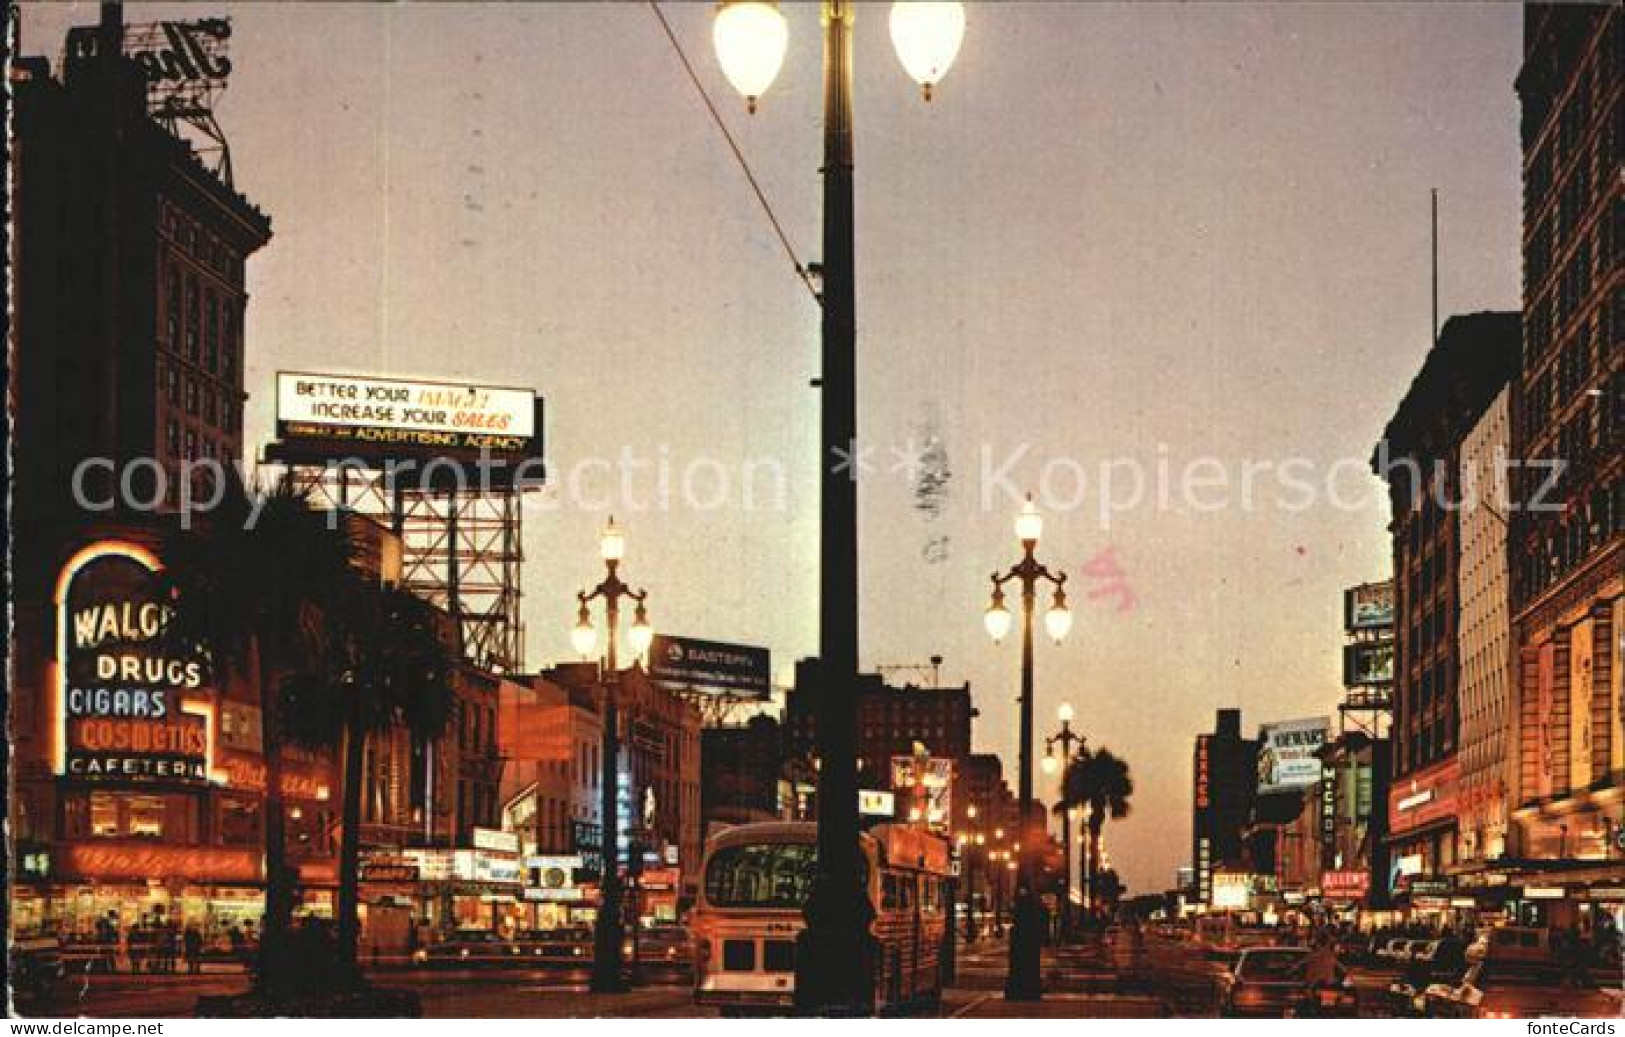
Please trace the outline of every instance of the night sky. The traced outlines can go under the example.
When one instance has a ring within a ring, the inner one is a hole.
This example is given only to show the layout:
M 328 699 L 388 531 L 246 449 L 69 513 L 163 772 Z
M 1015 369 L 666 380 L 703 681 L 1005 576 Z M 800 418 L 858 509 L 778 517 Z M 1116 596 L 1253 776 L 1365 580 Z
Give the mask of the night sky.
M 1244 463 L 1299 459 L 1321 479 L 1332 465 L 1348 508 L 1261 491 L 1253 508 L 1140 507 L 1101 522 L 1092 484 L 1077 509 L 1051 508 L 1040 558 L 1072 572 L 1077 624 L 1067 644 L 1037 651 L 1040 731 L 1064 697 L 1078 707 L 1080 731 L 1129 759 L 1137 780 L 1134 817 L 1106 829 L 1113 859 L 1134 892 L 1165 889 L 1189 854 L 1190 744 L 1221 706 L 1242 706 L 1245 724 L 1333 712 L 1340 693 L 1341 588 L 1387 574 L 1386 515 L 1361 467 L 1430 342 L 1428 189 L 1441 190 L 1442 314 L 1519 304 L 1518 5 L 1142 5 L 972 3 L 962 54 L 928 105 L 894 59 L 883 5 L 858 11 L 856 122 L 860 428 L 877 468 L 862 484 L 864 665 L 920 663 L 941 652 L 946 680 L 973 682 L 977 748 L 1003 753 L 1013 786 L 1017 647 L 993 647 L 981 630 L 989 572 L 1016 560 L 1012 500 L 982 496 L 980 471 L 1029 446 L 1011 481 L 1033 488 L 1050 460 L 1052 501 L 1076 495 L 1067 458 L 1091 475 L 1111 458 L 1182 466 L 1207 456 L 1235 477 Z M 657 630 L 771 646 L 779 670 L 816 647 L 817 312 L 647 5 L 421 5 L 127 5 L 128 21 L 229 13 L 234 71 L 218 115 L 230 139 L 238 187 L 272 216 L 275 240 L 249 264 L 248 438 L 269 439 L 276 370 L 327 370 L 531 386 L 547 398 L 547 450 L 559 480 L 526 511 L 525 612 L 530 663 L 568 659 L 575 590 L 599 578 L 595 534 L 620 480 L 585 468 L 573 494 L 568 473 L 587 457 L 647 459 L 631 482 L 640 507 L 613 504 L 629 539 L 626 576 L 647 589 Z M 804 261 L 818 259 L 821 52 L 816 4 L 785 4 L 792 39 L 783 71 L 753 118 L 722 75 L 710 46 L 711 3 L 668 4 L 665 11 Z M 64 27 L 96 20 L 95 3 L 25 7 L 23 51 L 59 58 Z M 950 474 L 932 511 L 896 459 L 937 436 Z M 1110 547 L 1134 597 L 1089 599 L 1085 563 Z M 742 465 L 779 463 L 788 488 L 781 508 L 761 477 L 753 510 L 742 505 Z M 672 506 L 650 506 L 660 459 L 672 467 Z M 683 472 L 703 498 L 719 497 L 719 469 L 728 472 L 726 500 L 682 504 Z

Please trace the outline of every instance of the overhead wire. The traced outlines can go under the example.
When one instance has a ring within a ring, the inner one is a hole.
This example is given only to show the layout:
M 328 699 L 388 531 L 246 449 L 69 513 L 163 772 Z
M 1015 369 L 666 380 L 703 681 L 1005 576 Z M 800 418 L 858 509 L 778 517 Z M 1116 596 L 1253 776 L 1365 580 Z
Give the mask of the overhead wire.
M 823 305 L 820 291 L 811 270 L 800 261 L 779 220 L 747 160 L 699 77 L 657 0 L 649 0 L 649 5 L 658 20 L 692 83 L 705 105 L 715 125 L 724 138 L 793 267 L 796 274 L 819 306 Z

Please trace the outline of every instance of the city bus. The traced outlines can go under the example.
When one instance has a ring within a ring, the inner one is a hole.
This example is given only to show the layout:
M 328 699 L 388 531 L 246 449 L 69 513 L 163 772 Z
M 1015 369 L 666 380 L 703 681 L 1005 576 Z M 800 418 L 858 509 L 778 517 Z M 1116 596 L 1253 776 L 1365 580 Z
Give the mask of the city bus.
M 706 847 L 699 898 L 689 923 L 694 942 L 696 1001 L 735 1014 L 789 1009 L 794 1002 L 796 944 L 816 870 L 816 824 L 804 822 L 759 822 L 731 827 L 713 837 Z M 878 1009 L 939 1002 L 945 982 L 942 952 L 952 906 L 948 841 L 917 826 L 883 823 L 860 835 L 876 943 L 875 1000 Z

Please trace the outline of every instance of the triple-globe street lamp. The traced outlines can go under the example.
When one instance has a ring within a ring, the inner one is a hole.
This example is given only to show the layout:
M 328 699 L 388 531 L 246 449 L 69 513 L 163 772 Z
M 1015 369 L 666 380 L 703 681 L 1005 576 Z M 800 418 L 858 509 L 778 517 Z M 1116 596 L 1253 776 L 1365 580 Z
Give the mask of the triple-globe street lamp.
M 1061 725 L 1060 730 L 1045 739 L 1045 755 L 1041 765 L 1046 775 L 1061 775 L 1060 798 L 1062 809 L 1063 876 L 1061 886 L 1059 930 L 1063 937 L 1069 937 L 1072 931 L 1072 905 L 1071 900 L 1073 861 L 1072 828 L 1071 824 L 1073 808 L 1065 802 L 1065 772 L 1072 758 L 1074 744 L 1084 744 L 1085 738 L 1072 731 L 1070 724 L 1076 715 L 1070 703 L 1063 702 L 1056 712 Z M 1058 759 L 1054 754 L 1054 748 L 1058 745 L 1062 749 Z
M 856 692 L 858 657 L 857 468 L 851 461 L 857 445 L 853 180 L 852 31 L 857 4 L 849 0 L 823 0 L 823 229 L 819 302 L 821 309 L 821 500 L 819 706 L 816 730 L 819 756 L 817 868 L 797 956 L 796 1002 L 804 1012 L 868 1016 L 874 1007 L 874 964 L 869 927 L 874 914 L 866 892 L 859 840 L 856 756 Z M 788 25 L 776 3 L 736 0 L 720 4 L 712 27 L 718 63 L 753 111 L 779 71 L 788 45 Z M 905 69 L 923 88 L 927 99 L 957 54 L 964 33 L 964 9 L 959 2 L 905 2 L 894 4 L 890 17 L 891 38 Z
M 1033 747 L 1033 618 L 1039 584 L 1046 583 L 1054 586 L 1053 600 L 1044 617 L 1046 630 L 1057 644 L 1071 631 L 1072 615 L 1066 604 L 1065 572 L 1052 572 L 1035 558 L 1035 550 L 1043 528 L 1043 520 L 1029 494 L 1015 522 L 1015 531 L 1024 551 L 1021 560 L 1004 573 L 991 573 L 992 599 L 985 616 L 986 629 L 996 642 L 1002 642 L 1014 620 L 1005 603 L 1004 585 L 1014 582 L 1020 585 L 1022 612 L 1022 649 L 1020 683 L 1019 778 L 1018 811 L 1023 832 L 1028 822 L 1028 808 L 1033 799 L 1032 751 Z M 1043 997 L 1040 961 L 1042 935 L 1041 912 L 1035 879 L 1037 849 L 1028 836 L 1026 852 L 1017 852 L 1017 884 L 1013 915 L 1013 929 L 1009 945 L 1005 997 L 1009 1001 L 1037 1001 Z
M 605 607 L 606 649 L 602 667 L 601 824 L 602 869 L 600 883 L 600 904 L 595 923 L 591 991 L 602 993 L 620 993 L 629 989 L 623 959 L 624 927 L 619 852 L 620 832 L 618 810 L 619 776 L 618 686 L 619 682 L 618 636 L 621 599 L 636 603 L 628 638 L 635 657 L 645 654 L 653 637 L 645 605 L 647 592 L 633 589 L 620 579 L 619 568 L 625 552 L 625 538 L 611 516 L 600 537 L 600 553 L 607 571 L 604 579 L 592 590 L 578 592 L 578 621 L 571 634 L 572 646 L 584 659 L 591 656 L 598 642 L 588 603 L 601 598 Z

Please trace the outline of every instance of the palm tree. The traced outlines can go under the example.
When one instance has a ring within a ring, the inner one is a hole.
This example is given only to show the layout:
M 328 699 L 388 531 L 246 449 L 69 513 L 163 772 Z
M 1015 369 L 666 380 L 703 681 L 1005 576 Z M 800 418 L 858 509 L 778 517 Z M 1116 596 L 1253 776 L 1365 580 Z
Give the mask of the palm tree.
M 376 588 L 355 573 L 346 582 L 347 593 L 333 625 L 344 643 L 341 669 L 331 674 L 308 673 L 287 684 L 288 733 L 294 740 L 311 747 L 341 749 L 343 765 L 337 925 L 338 981 L 349 986 L 359 984 L 358 937 L 359 863 L 363 765 L 367 740 L 403 727 L 419 744 L 441 736 L 450 721 L 456 702 L 451 680 L 454 659 L 435 621 L 433 606 L 402 589 Z
M 245 484 L 231 467 L 226 469 L 223 499 L 196 530 L 177 529 L 167 536 L 159 582 L 172 608 L 165 633 L 172 645 L 206 655 L 218 687 L 234 672 L 256 677 L 261 707 L 261 747 L 265 771 L 264 830 L 266 893 L 258 983 L 272 997 L 283 993 L 285 945 L 292 914 L 293 874 L 286 862 L 283 788 L 283 682 L 291 675 L 323 667 L 334 646 L 326 633 L 325 614 L 332 612 L 350 571 L 351 545 L 345 531 L 311 506 L 306 494 L 284 483 L 269 491 Z
M 1096 890 L 1100 873 L 1100 857 L 1101 833 L 1107 818 L 1122 819 L 1130 813 L 1129 799 L 1133 792 L 1133 783 L 1127 763 L 1103 747 L 1094 751 L 1083 745 L 1068 763 L 1062 786 L 1062 805 L 1064 809 L 1083 808 L 1088 832 L 1088 881 L 1086 890 L 1091 908 L 1097 903 Z

